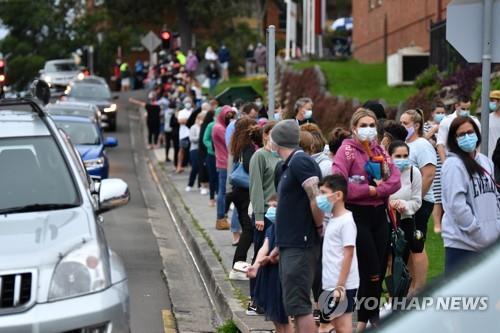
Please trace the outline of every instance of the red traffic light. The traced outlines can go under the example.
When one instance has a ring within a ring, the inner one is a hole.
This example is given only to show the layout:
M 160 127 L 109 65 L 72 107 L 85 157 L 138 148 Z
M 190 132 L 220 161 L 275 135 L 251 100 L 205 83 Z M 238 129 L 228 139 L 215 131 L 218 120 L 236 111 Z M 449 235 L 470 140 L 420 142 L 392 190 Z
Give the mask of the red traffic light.
M 4 60 L 0 60 L 0 67 L 4 67 L 5 65 L 5 64 Z
M 161 37 L 161 39 L 166 40 L 170 39 L 171 35 L 169 31 L 162 31 L 160 35 Z

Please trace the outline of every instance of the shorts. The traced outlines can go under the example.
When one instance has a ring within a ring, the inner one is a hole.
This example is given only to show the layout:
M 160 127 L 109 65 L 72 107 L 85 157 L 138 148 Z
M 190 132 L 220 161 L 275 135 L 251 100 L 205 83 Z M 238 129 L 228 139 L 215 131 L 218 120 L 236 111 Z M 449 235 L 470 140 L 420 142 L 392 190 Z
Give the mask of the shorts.
M 423 251 L 424 244 L 426 239 L 427 231 L 427 227 L 428 221 L 432 213 L 434 207 L 434 203 L 424 200 L 423 199 L 421 207 L 414 216 L 415 220 L 415 227 L 416 231 L 420 231 L 422 234 L 421 243 L 418 247 L 418 241 L 414 239 L 415 244 L 412 250 L 413 253 L 419 253 Z
M 129 87 L 130 85 L 130 79 L 128 78 L 123 78 L 122 80 L 121 78 L 121 83 L 122 87 Z
M 332 314 L 336 309 L 338 307 L 330 308 L 326 307 L 327 304 L 320 304 L 321 314 L 320 319 L 322 323 L 328 323 L 334 318 L 328 317 L 330 315 L 336 318 L 340 317 L 341 315 L 353 313 L 356 308 L 356 298 L 358 289 L 346 289 L 346 296 L 347 306 L 345 310 L 340 313 L 336 313 L 333 316 Z M 322 295 L 326 293 L 331 293 L 331 291 L 323 290 Z M 343 307 L 345 306 L 345 302 L 342 306 Z M 328 297 L 325 299 L 329 301 Z
M 222 62 L 224 63 L 220 63 L 221 68 L 223 69 L 227 69 L 229 64 L 228 62 Z
M 279 270 L 282 287 L 284 308 L 288 316 L 298 316 L 307 315 L 312 313 L 312 306 L 310 294 L 313 284 L 317 261 L 319 254 L 319 245 L 309 248 L 280 248 Z
M 180 148 L 184 149 L 188 149 L 190 145 L 190 141 L 189 138 L 183 138 L 185 139 L 181 139 L 179 144 L 180 146 Z

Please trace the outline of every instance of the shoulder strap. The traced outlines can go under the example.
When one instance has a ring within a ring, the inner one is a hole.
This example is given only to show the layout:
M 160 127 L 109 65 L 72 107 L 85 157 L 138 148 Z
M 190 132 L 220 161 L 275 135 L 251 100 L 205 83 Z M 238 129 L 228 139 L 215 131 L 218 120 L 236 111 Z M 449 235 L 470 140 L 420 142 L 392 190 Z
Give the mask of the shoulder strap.
M 411 185 L 413 181 L 413 168 L 415 167 L 411 166 L 410 173 L 410 181 Z

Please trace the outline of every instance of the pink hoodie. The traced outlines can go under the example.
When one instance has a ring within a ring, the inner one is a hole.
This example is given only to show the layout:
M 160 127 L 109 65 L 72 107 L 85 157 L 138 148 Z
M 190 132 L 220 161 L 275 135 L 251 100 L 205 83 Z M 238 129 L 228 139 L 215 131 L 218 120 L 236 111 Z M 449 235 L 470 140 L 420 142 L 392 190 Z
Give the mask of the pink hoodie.
M 225 134 L 226 130 L 225 117 L 228 112 L 232 111 L 231 107 L 227 105 L 222 107 L 220 114 L 217 117 L 216 122 L 213 128 L 212 138 L 215 150 L 216 162 L 216 167 L 219 169 L 227 169 L 228 152 L 225 141 Z
M 386 203 L 390 195 L 398 191 L 401 187 L 400 180 L 400 171 L 392 162 L 391 158 L 381 146 L 374 142 L 372 142 L 370 147 L 374 155 L 383 155 L 389 166 L 390 174 L 389 178 L 376 187 L 378 196 L 372 197 L 369 194 L 368 175 L 365 170 L 365 165 L 370 158 L 363 148 L 362 144 L 355 139 L 346 139 L 335 155 L 333 163 L 333 174 L 342 174 L 348 181 L 348 190 L 347 203 L 366 206 L 378 206 Z M 364 176 L 364 180 L 358 183 L 349 180 L 353 176 Z

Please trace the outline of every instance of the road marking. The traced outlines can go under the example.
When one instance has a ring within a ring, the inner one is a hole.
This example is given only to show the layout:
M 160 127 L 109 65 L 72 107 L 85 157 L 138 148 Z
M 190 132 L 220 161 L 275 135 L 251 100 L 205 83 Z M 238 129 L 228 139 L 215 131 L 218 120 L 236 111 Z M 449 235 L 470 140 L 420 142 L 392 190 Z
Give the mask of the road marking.
M 170 310 L 162 310 L 162 316 L 164 328 L 164 332 L 167 333 L 176 333 L 175 323 L 173 317 L 173 316 Z

